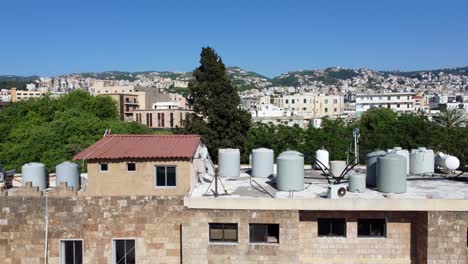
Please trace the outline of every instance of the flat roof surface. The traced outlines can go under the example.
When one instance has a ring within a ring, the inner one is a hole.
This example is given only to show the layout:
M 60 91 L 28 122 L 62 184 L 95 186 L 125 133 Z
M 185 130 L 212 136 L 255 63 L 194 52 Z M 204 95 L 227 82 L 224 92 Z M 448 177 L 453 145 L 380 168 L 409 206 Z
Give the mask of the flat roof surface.
M 194 187 L 186 199 L 186 206 L 196 208 L 237 209 L 274 209 L 335 210 L 441 210 L 468 210 L 468 174 L 466 173 L 455 180 L 447 180 L 448 175 L 437 174 L 430 176 L 408 176 L 407 184 L 407 192 L 402 194 L 384 193 L 378 191 L 374 188 L 368 188 L 362 193 L 347 192 L 344 198 L 336 199 L 327 198 L 328 183 L 325 177 L 321 175 L 321 171 L 305 169 L 304 191 L 291 192 L 278 191 L 275 187 L 275 177 L 265 178 L 251 178 L 244 169 L 238 178 L 220 178 L 222 183 L 218 184 L 219 197 L 214 197 L 214 183 L 210 184 L 211 179 L 205 178 L 203 182 Z M 358 169 L 356 173 L 365 173 L 364 169 Z M 347 178 L 341 183 L 347 187 Z M 228 193 L 224 192 L 223 184 Z

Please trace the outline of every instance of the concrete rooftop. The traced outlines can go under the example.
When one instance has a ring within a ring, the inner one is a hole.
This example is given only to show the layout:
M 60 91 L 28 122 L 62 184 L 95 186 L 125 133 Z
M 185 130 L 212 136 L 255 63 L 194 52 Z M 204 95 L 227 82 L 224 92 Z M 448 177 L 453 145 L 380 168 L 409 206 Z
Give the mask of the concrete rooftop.
M 244 169 L 239 178 L 221 178 L 222 183 L 227 191 L 225 195 L 223 186 L 219 182 L 218 187 L 219 196 L 215 198 L 213 193 L 214 183 L 210 186 L 211 178 L 204 178 L 203 182 L 194 187 L 191 192 L 185 199 L 186 206 L 196 208 L 231 209 L 266 209 L 333 210 L 401 210 L 408 211 L 413 210 L 417 211 L 424 210 L 468 210 L 468 174 L 466 173 L 455 180 L 448 180 L 446 175 L 422 176 L 408 176 L 407 192 L 400 194 L 389 194 L 379 192 L 375 189 L 367 188 L 365 193 L 356 193 L 348 192 L 344 198 L 338 199 L 330 199 L 326 197 L 328 185 L 326 178 L 318 171 L 306 169 L 304 191 L 289 193 L 275 190 L 275 178 L 251 178 Z M 361 167 L 357 172 L 366 173 Z M 347 187 L 347 179 L 342 182 Z

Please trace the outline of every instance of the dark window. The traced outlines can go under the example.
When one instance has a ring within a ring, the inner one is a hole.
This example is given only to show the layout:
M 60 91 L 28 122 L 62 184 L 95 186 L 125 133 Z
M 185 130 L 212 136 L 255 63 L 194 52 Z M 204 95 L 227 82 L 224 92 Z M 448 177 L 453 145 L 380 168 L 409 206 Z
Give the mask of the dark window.
M 174 126 L 174 114 L 172 113 L 170 113 L 170 127 L 173 128 Z
M 318 219 L 318 236 L 322 236 L 323 237 L 325 236 L 346 237 L 346 219 L 342 218 L 324 218 L 322 219 Z
M 250 224 L 249 227 L 250 239 L 250 243 L 279 243 L 279 224 Z
M 334 112 L 337 112 L 337 108 L 334 108 Z
M 83 262 L 83 252 L 82 241 L 78 240 L 69 240 L 65 241 L 61 241 L 61 259 L 60 263 L 63 264 L 82 264 Z
M 337 104 L 338 102 L 338 100 L 336 99 L 334 99 L 334 104 Z
M 114 263 L 117 264 L 135 264 L 135 240 L 114 240 L 114 257 L 115 255 Z
M 307 99 L 303 99 L 303 102 L 306 103 L 307 103 Z
M 358 237 L 386 237 L 386 220 L 384 219 L 358 219 Z
M 400 108 L 400 104 L 397 104 L 397 108 Z
M 295 104 L 295 99 L 292 99 L 292 104 Z
M 106 163 L 101 163 L 100 166 L 100 171 L 108 171 L 108 164 Z
M 324 111 L 327 112 L 328 112 L 328 108 L 324 108 Z
M 286 98 L 285 103 L 288 104 L 288 99 L 287 100 Z
M 163 113 L 161 113 L 161 127 L 165 127 L 165 116 L 164 118 L 165 114 Z
M 136 171 L 136 164 L 134 163 L 127 163 L 127 167 L 128 171 Z
M 156 166 L 156 186 L 159 187 L 163 187 L 167 186 L 172 187 L 176 186 L 176 167 L 174 166 Z
M 400 96 L 397 96 L 398 101 L 400 98 Z
M 209 238 L 210 242 L 237 242 L 238 240 L 238 225 L 235 223 L 210 223 L 209 226 Z

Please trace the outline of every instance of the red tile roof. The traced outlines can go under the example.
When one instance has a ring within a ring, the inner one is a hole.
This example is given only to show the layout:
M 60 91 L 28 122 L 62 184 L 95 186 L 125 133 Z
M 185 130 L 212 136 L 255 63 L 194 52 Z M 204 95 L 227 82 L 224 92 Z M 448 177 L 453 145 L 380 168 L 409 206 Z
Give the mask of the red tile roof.
M 135 135 L 113 134 L 109 134 L 104 137 L 78 154 L 73 157 L 74 160 L 89 160 L 128 159 L 176 158 L 192 158 L 198 146 L 201 143 L 200 136 L 196 135 Z

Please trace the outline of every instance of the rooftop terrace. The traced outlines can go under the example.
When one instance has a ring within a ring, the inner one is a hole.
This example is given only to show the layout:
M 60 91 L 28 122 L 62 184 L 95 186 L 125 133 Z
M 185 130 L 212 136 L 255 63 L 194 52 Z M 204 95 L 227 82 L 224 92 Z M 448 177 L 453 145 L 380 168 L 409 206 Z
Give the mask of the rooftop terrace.
M 377 210 L 422 211 L 431 210 L 458 211 L 468 210 L 468 172 L 454 180 L 446 179 L 447 175 L 423 176 L 409 176 L 407 183 L 407 192 L 402 194 L 384 193 L 378 191 L 374 188 L 368 188 L 362 193 L 347 192 L 344 198 L 336 199 L 327 198 L 328 181 L 318 170 L 305 169 L 304 191 L 291 192 L 278 191 L 275 187 L 275 177 L 265 178 L 251 178 L 245 168 L 239 178 L 220 178 L 222 183 L 218 183 L 218 197 L 214 196 L 214 183 L 210 184 L 212 179 L 206 179 L 195 187 L 185 199 L 185 206 L 192 208 L 233 209 L 267 209 L 322 210 Z M 347 179 L 342 183 L 347 187 Z M 223 184 L 228 193 L 224 192 Z M 361 167 L 360 172 L 365 172 Z

